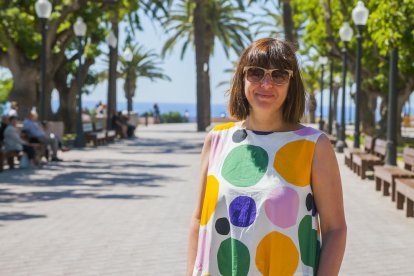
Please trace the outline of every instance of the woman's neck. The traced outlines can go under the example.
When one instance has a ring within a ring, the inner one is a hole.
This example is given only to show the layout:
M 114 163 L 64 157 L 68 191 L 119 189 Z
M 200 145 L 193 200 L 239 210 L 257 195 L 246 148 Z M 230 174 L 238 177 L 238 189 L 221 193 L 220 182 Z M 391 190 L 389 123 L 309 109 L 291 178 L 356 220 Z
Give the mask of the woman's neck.
M 275 117 L 275 114 L 269 115 L 260 114 L 260 116 L 258 116 L 254 114 L 250 114 L 242 124 L 244 127 L 251 130 L 267 132 L 274 131 L 290 131 L 294 125 L 289 123 L 285 122 L 282 117 L 282 114 L 277 114 Z

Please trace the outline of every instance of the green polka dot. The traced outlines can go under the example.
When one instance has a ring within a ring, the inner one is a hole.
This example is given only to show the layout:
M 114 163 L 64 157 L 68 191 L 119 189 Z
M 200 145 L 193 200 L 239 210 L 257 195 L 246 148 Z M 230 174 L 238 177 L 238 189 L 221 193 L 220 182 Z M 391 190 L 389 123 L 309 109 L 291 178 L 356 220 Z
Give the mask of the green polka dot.
M 243 276 L 248 275 L 250 263 L 250 256 L 248 248 L 240 241 L 232 238 L 228 238 L 222 242 L 219 248 L 217 255 L 217 259 L 219 270 L 221 275 L 226 276 Z
M 242 145 L 235 148 L 229 153 L 224 162 L 222 169 L 222 176 L 229 182 L 234 186 L 243 187 L 247 187 L 255 185 L 263 176 L 266 172 L 269 158 L 267 152 L 262 148 L 257 146 L 249 145 Z
M 299 230 L 298 234 L 299 238 L 299 243 L 302 261 L 305 265 L 313 267 L 316 272 L 319 262 L 320 242 L 317 238 L 317 231 L 314 229 L 312 229 L 312 216 L 306 215 L 302 220 L 299 225 Z

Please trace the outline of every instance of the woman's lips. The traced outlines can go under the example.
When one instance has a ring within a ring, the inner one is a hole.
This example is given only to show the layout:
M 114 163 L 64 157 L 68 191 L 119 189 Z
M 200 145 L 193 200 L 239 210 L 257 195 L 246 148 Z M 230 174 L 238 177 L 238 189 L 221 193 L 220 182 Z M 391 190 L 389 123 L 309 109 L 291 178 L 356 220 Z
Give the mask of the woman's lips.
M 257 93 L 256 92 L 256 96 L 260 98 L 267 99 L 274 97 L 272 94 Z

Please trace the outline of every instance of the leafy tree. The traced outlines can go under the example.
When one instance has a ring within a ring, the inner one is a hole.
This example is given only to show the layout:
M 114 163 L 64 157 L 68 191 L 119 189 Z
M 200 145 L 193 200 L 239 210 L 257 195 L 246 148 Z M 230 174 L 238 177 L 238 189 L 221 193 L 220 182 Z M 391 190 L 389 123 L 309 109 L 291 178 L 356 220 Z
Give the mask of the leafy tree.
M 232 49 L 237 53 L 241 52 L 246 44 L 251 38 L 248 27 L 248 21 L 241 15 L 241 9 L 230 0 L 181 0 L 171 12 L 169 16 L 164 23 L 167 33 L 171 34 L 170 38 L 166 41 L 162 51 L 163 55 L 172 50 L 178 41 L 182 40 L 183 44 L 181 54 L 182 58 L 190 44 L 195 47 L 195 53 L 197 77 L 197 131 L 204 131 L 210 123 L 210 87 L 209 64 L 210 57 L 214 52 L 215 42 L 216 38 L 221 44 L 226 55 L 229 56 L 229 50 Z
M 127 100 L 128 104 L 128 114 L 132 109 L 132 99 L 135 95 L 137 83 L 138 78 L 147 78 L 153 81 L 157 79 L 167 80 L 170 81 L 171 79 L 165 74 L 160 66 L 160 57 L 155 53 L 151 50 L 147 50 L 141 45 L 135 44 L 134 46 L 131 45 L 127 45 L 131 50 L 133 56 L 132 61 L 129 62 L 121 58 L 121 64 L 120 69 L 117 76 L 125 79 L 124 86 L 125 96 Z
M 414 89 L 414 69 L 412 65 L 414 61 L 412 53 L 414 49 L 414 0 L 401 1 L 393 0 L 378 1 L 370 0 L 365 2 L 370 14 L 367 26 L 364 31 L 362 66 L 361 106 L 360 111 L 363 131 L 375 135 L 375 113 L 377 96 L 381 98 L 383 103 L 387 102 L 389 66 L 389 53 L 392 48 L 398 48 L 400 57 L 398 65 L 399 69 L 398 94 L 398 112 L 401 113 L 404 104 Z M 307 1 L 291 0 L 292 4 L 300 15 L 294 17 L 297 24 L 306 23 L 306 27 L 301 38 L 305 46 L 303 51 L 310 55 L 324 54 L 341 62 L 341 52 L 342 44 L 339 37 L 339 30 L 344 21 L 348 21 L 352 24 L 351 16 L 352 10 L 355 6 L 357 1 L 352 1 L 348 3 L 341 1 L 325 1 L 313 0 Z M 348 47 L 349 65 L 348 70 L 354 75 L 356 56 L 355 51 L 357 42 L 353 38 Z M 384 109 L 382 121 L 385 121 L 386 110 Z M 402 122 L 398 121 L 397 130 Z
M 53 10 L 48 23 L 46 52 L 47 58 L 46 102 L 49 106 L 45 109 L 47 114 L 51 114 L 50 103 L 51 90 L 56 87 L 61 97 L 59 114 L 65 123 L 66 131 L 73 131 L 71 123 L 76 112 L 75 100 L 77 91 L 75 77 L 76 67 L 74 63 L 78 59 L 72 26 L 77 16 L 82 16 L 88 26 L 86 50 L 86 57 L 84 63 L 84 81 L 88 84 L 97 80 L 88 68 L 94 63 L 95 57 L 101 54 L 98 46 L 104 39 L 107 29 L 108 21 L 116 22 L 126 18 L 131 24 L 139 23 L 138 11 L 143 11 L 150 15 L 157 15 L 160 10 L 166 10 L 170 0 L 158 0 L 154 1 L 148 0 L 135 1 L 119 0 L 98 0 L 94 1 L 84 0 L 54 0 L 53 5 Z M 34 6 L 35 0 L 26 1 L 11 0 L 0 2 L 0 65 L 6 67 L 10 70 L 14 80 L 13 87 L 8 99 L 19 101 L 22 116 L 35 105 L 39 102 L 39 90 L 40 62 L 39 57 L 41 42 L 39 18 L 35 15 Z

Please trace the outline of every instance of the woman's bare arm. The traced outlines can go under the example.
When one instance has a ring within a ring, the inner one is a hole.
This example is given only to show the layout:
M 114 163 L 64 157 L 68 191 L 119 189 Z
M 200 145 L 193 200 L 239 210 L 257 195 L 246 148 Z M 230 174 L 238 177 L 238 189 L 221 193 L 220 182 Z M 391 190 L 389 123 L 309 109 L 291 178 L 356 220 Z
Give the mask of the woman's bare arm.
M 342 261 L 345 249 L 347 228 L 345 220 L 341 180 L 337 161 L 330 142 L 326 135 L 321 135 L 316 145 L 312 167 L 312 185 L 315 201 L 320 217 L 322 240 L 322 245 L 318 271 L 317 275 L 321 276 L 328 275 L 338 275 Z

